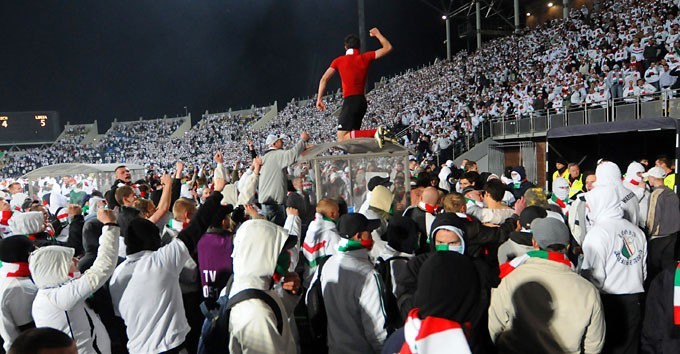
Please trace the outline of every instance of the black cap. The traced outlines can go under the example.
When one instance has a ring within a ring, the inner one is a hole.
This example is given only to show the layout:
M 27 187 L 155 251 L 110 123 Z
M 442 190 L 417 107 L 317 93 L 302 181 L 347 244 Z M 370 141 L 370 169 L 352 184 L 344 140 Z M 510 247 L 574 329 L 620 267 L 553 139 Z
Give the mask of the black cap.
M 341 216 L 338 221 L 338 231 L 340 236 L 344 238 L 351 238 L 356 234 L 360 232 L 367 231 L 372 231 L 376 229 L 381 226 L 380 220 L 376 219 L 368 220 L 363 214 L 355 213 L 350 213 Z
M 6 237 L 0 241 L 0 261 L 9 263 L 28 262 L 28 258 L 30 254 L 35 248 L 33 242 L 26 237 L 21 235 Z
M 371 191 L 378 185 L 382 185 L 386 187 L 389 187 L 393 184 L 390 181 L 389 177 L 387 177 L 373 176 L 369 181 L 367 185 L 368 190 Z
M 413 219 L 399 215 L 394 215 L 389 218 L 387 229 L 383 239 L 388 242 L 388 245 L 396 251 L 413 254 L 418 245 L 418 226 Z
M 543 218 L 547 217 L 547 213 L 545 209 L 539 206 L 530 206 L 525 208 L 521 213 L 519 218 L 521 227 L 525 229 L 530 230 L 532 221 L 538 218 Z

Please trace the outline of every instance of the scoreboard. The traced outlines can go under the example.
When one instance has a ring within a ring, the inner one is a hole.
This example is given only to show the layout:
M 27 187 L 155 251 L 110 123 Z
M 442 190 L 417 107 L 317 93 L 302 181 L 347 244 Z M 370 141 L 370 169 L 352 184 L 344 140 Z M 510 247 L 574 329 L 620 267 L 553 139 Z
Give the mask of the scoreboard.
M 57 112 L 53 111 L 37 111 L 33 112 L 0 112 L 0 146 L 7 145 L 14 145 L 44 143 L 50 143 L 56 140 L 60 133 L 59 117 Z

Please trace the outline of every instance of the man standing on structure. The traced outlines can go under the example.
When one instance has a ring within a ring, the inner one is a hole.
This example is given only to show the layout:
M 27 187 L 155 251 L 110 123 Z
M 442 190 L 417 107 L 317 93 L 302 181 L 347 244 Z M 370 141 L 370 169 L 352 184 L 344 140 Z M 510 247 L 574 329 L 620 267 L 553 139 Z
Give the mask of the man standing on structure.
M 365 90 L 368 71 L 371 62 L 384 56 L 392 50 L 392 45 L 381 33 L 377 28 L 372 28 L 369 32 L 370 36 L 378 39 L 383 47 L 375 51 L 360 53 L 360 38 L 352 33 L 345 38 L 344 43 L 346 54 L 335 59 L 323 75 L 319 84 L 316 106 L 321 112 L 327 108 L 323 100 L 323 95 L 329 79 L 338 71 L 341 77 L 343 94 L 343 103 L 339 118 L 337 137 L 339 142 L 355 138 L 366 138 L 375 137 L 381 149 L 385 138 L 386 131 L 382 126 L 375 129 L 361 130 L 362 120 L 367 110 L 367 103 L 365 95 Z

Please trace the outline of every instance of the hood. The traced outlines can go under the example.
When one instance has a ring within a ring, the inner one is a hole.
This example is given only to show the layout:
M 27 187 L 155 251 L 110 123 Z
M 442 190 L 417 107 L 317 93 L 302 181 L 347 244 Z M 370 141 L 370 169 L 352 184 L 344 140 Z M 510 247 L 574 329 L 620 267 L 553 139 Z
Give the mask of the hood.
M 51 214 L 56 214 L 59 208 L 63 208 L 67 206 L 68 202 L 66 198 L 58 192 L 56 192 L 53 190 L 50 194 L 49 206 L 49 210 Z
M 605 162 L 600 163 L 596 169 L 596 180 L 593 184 L 597 187 L 606 186 L 613 186 L 618 188 L 619 185 L 621 185 L 621 172 L 618 166 L 612 162 L 608 161 L 603 161 Z
M 234 238 L 233 259 L 234 282 L 231 291 L 231 296 L 244 289 L 251 288 L 269 290 L 272 285 L 272 277 L 276 268 L 278 258 L 289 237 L 286 230 L 275 224 L 265 220 L 250 220 L 243 223 L 239 228 Z
M 232 204 L 230 205 L 236 206 L 238 203 L 238 190 L 236 185 L 234 184 L 227 184 L 222 191 L 223 198 L 221 202 L 222 205 L 227 205 Z
M 386 212 L 390 212 L 392 202 L 394 197 L 392 193 L 385 186 L 379 185 L 372 190 L 369 202 L 369 206 L 373 207 Z
M 34 281 L 37 287 L 41 289 L 52 287 L 62 284 L 69 280 L 69 272 L 74 254 L 74 249 L 60 246 L 47 246 L 38 249 L 31 254 L 29 258 L 29 268 Z
M 423 264 L 419 272 L 417 289 L 414 295 L 413 305 L 420 310 L 419 317 L 424 318 L 430 316 L 444 318 L 462 323 L 469 322 L 475 319 L 478 307 L 480 284 L 478 273 L 470 259 L 454 252 L 436 252 Z M 456 269 L 452 272 L 442 271 L 444 269 Z
M 11 218 L 8 223 L 11 229 L 13 234 L 20 235 L 29 235 L 38 233 L 44 231 L 44 217 L 42 212 L 34 211 L 36 212 L 17 213 L 13 214 Z
M 103 223 L 97 219 L 93 219 L 86 222 L 83 227 L 82 232 L 82 239 L 84 250 L 86 254 L 92 254 L 96 255 L 99 245 L 99 239 L 102 233 Z
M 524 167 L 522 166 L 517 166 L 513 168 L 512 168 L 511 172 L 516 172 L 520 175 L 520 179 L 522 180 L 526 179 L 526 172 Z
M 10 202 L 10 207 L 14 210 L 21 210 L 22 206 L 25 201 L 25 200 L 30 197 L 26 194 L 24 193 L 17 193 L 13 195 L 12 196 Z
M 561 200 L 565 200 L 569 198 L 569 191 L 570 187 L 569 182 L 565 179 L 561 177 L 557 177 L 553 182 L 552 188 L 552 192 L 557 198 Z
M 622 219 L 624 214 L 618 194 L 615 187 L 611 186 L 601 187 L 603 186 L 598 186 L 585 194 L 587 217 L 593 222 L 606 219 Z
M 638 182 L 642 182 L 642 177 L 638 176 L 637 173 L 644 173 L 645 169 L 643 165 L 637 162 L 631 162 L 628 167 L 626 171 L 626 174 L 625 181 L 629 181 L 634 180 Z
M 100 201 L 104 200 L 104 198 L 94 196 L 89 199 L 89 215 L 96 215 L 96 214 L 99 209 L 98 205 Z
M 454 213 L 444 213 L 437 216 L 433 222 L 431 226 L 430 234 L 428 238 L 430 246 L 430 250 L 433 251 L 435 250 L 435 237 L 436 233 L 440 230 L 447 230 L 452 231 L 459 235 L 461 242 L 463 253 L 465 252 L 465 240 L 466 236 L 465 232 L 466 228 L 464 220 Z

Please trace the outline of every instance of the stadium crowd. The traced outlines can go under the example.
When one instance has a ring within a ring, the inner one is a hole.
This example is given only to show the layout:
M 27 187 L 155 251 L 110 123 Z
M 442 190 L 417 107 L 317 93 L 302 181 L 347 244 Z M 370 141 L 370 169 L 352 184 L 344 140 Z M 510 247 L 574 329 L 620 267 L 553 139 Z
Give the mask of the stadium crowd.
M 680 252 L 676 241 L 680 226 L 680 209 L 672 163 L 662 156 L 621 166 L 603 160 L 590 167 L 557 160 L 550 193 L 531 184 L 523 166 L 511 166 L 501 177 L 480 170 L 473 160 L 456 167 L 449 157 L 453 146 L 491 120 L 507 115 L 520 119 L 532 112 L 596 103 L 675 88 L 674 71 L 680 60 L 675 1 L 601 1 L 602 11 L 573 10 L 569 19 L 487 43 L 478 51 L 391 78 L 368 94 L 367 125 L 389 124 L 396 130 L 408 129 L 402 141 L 417 151 L 407 165 L 386 161 L 364 162 L 352 168 L 341 162 L 324 164 L 319 177 L 298 159 L 309 143 L 333 140 L 339 95 L 331 95 L 327 112 L 316 112 L 312 102 L 291 103 L 262 131 L 253 131 L 250 120 L 239 120 L 227 114 L 208 115 L 181 138 L 170 139 L 182 121 L 144 121 L 115 125 L 95 148 L 79 146 L 83 132 L 74 130 L 50 149 L 33 149 L 9 156 L 1 174 L 13 177 L 49 163 L 72 161 L 141 163 L 149 167 L 146 178 L 134 181 L 125 165 L 118 166 L 112 185 L 83 175 L 37 181 L 4 180 L 0 194 L 0 331 L 5 351 L 20 353 L 32 337 L 67 335 L 62 348 L 74 344 L 78 353 L 241 353 L 440 353 L 680 353 Z M 312 188 L 320 178 L 324 191 Z

